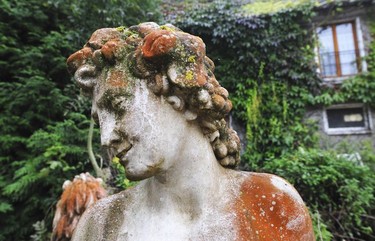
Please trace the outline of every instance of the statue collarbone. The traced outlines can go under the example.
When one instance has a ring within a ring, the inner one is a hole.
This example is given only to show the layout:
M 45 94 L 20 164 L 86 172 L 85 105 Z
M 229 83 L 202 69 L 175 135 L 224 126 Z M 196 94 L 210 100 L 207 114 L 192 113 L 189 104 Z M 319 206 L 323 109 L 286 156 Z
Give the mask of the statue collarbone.
M 142 181 L 136 187 L 104 199 L 84 214 L 75 233 L 73 240 L 263 240 L 313 240 L 312 226 L 307 210 L 297 192 L 286 181 L 271 175 L 239 172 L 232 170 L 239 161 L 239 139 L 235 131 L 229 128 L 224 118 L 232 108 L 226 89 L 220 86 L 213 73 L 215 64 L 205 55 L 205 45 L 200 38 L 183 32 L 171 25 L 159 26 L 154 23 L 145 23 L 129 28 L 97 29 L 83 49 L 68 58 L 68 68 L 75 76 L 76 81 L 83 91 L 93 99 L 92 113 L 100 127 L 102 145 L 112 149 L 124 167 L 128 178 Z

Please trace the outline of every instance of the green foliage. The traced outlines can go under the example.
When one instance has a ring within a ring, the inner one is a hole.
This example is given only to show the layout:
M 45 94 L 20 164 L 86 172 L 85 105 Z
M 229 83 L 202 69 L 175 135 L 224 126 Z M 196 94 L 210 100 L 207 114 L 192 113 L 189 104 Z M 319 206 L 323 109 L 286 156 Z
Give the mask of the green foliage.
M 66 15 L 66 20 L 68 20 L 68 24 L 64 23 L 64 27 L 68 25 L 72 31 L 69 35 L 71 39 L 70 43 L 74 43 L 81 46 L 94 31 L 99 28 L 109 27 L 128 26 L 134 25 L 146 21 L 158 21 L 161 16 L 158 7 L 161 0 L 98 0 L 94 1 L 62 0 L 55 0 L 53 1 L 47 1 L 52 5 L 58 8 L 63 8 Z
M 333 237 L 332 233 L 328 230 L 328 226 L 324 223 L 324 220 L 322 220 L 321 216 L 318 210 L 316 208 L 313 213 L 310 213 L 313 223 L 314 231 L 316 239 L 320 241 L 330 241 L 334 238 Z
M 312 211 L 315 223 L 320 222 L 320 228 L 315 225 L 316 231 L 320 230 L 321 233 L 316 233 L 316 237 L 325 236 L 324 240 L 330 240 L 328 231 L 336 237 L 349 239 L 355 237 L 366 237 L 365 235 L 370 233 L 369 223 L 364 222 L 362 216 L 368 214 L 368 210 L 375 205 L 375 174 L 366 166 L 360 166 L 334 153 L 326 152 L 314 149 L 306 150 L 300 148 L 297 152 L 284 155 L 282 158 L 267 161 L 262 169 L 263 171 L 274 173 L 283 177 L 293 184 L 299 192 Z M 315 218 L 314 215 L 320 215 Z
M 45 241 L 50 240 L 48 230 L 45 224 L 44 220 L 40 221 L 37 221 L 33 226 L 35 230 L 35 234 L 31 235 L 30 237 L 32 241 Z
M 2 0 L 0 4 L 0 85 L 0 163 L 3 167 L 0 171 L 0 202 L 1 224 L 0 240 L 29 240 L 33 229 L 33 224 L 44 219 L 46 230 L 51 231 L 51 221 L 55 204 L 61 193 L 61 186 L 64 181 L 84 171 L 90 171 L 91 167 L 89 163 L 86 148 L 90 109 L 89 101 L 79 95 L 79 89 L 72 85 L 71 77 L 66 70 L 66 58 L 81 47 L 93 31 L 98 28 L 137 24 L 142 21 L 157 20 L 159 15 L 157 11 L 157 1 L 109 0 L 92 1 L 64 0 L 47 1 L 37 0 Z M 94 149 L 98 150 L 97 130 Z
M 138 183 L 137 182 L 131 181 L 126 178 L 125 173 L 125 168 L 119 162 L 119 158 L 115 157 L 114 157 L 111 164 L 113 167 L 113 171 L 115 172 L 114 177 L 115 188 L 119 189 L 117 190 L 123 190 L 134 186 Z
M 374 72 L 375 70 L 375 41 L 372 41 L 369 47 L 369 53 L 367 57 L 366 56 L 366 60 L 369 72 Z M 370 37 L 375 38 L 375 17 L 372 16 L 372 20 L 369 24 L 370 30 L 372 36 Z
M 344 139 L 344 140 L 337 145 L 336 149 L 338 153 L 357 154 L 359 154 L 360 159 L 359 161 L 364 164 L 370 167 L 375 174 L 375 153 L 373 148 L 373 144 L 371 140 L 367 140 L 361 141 L 354 143 Z
M 51 224 L 52 211 L 61 192 L 61 185 L 67 179 L 71 179 L 75 174 L 80 173 L 89 168 L 87 164 L 87 153 L 85 149 L 88 121 L 84 115 L 74 113 L 66 120 L 46 127 L 45 130 L 41 129 L 36 131 L 28 138 L 26 146 L 27 155 L 25 159 L 13 160 L 10 166 L 15 170 L 12 174 L 12 181 L 2 187 L 2 194 L 12 203 L 13 211 L 5 213 L 11 217 L 0 220 L 1 226 L 10 225 L 11 228 L 3 231 L 1 235 L 12 235 L 12 237 L 21 237 L 31 231 L 30 219 L 21 217 L 29 217 L 33 219 L 41 219 L 46 218 L 46 223 Z M 21 229 L 18 225 L 25 228 Z
M 310 103 L 316 105 L 320 104 L 321 105 L 328 106 L 334 104 L 345 103 L 352 102 L 363 103 L 367 104 L 372 107 L 375 107 L 375 69 L 370 72 L 363 73 L 352 78 L 347 79 L 343 81 L 342 85 L 338 88 L 334 88 L 326 87 L 322 89 L 321 93 L 313 98 Z
M 257 15 L 262 14 L 271 14 L 286 10 L 287 11 L 290 9 L 294 9 L 303 5 L 316 2 L 313 0 L 258 0 L 248 4 L 244 5 L 243 7 L 244 11 L 248 14 L 253 14 Z

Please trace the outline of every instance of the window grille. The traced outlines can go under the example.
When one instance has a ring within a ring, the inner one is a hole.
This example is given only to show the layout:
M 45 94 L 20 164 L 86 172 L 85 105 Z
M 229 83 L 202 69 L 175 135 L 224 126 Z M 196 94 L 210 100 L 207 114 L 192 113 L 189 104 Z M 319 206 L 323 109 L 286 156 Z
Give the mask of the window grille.
M 319 58 L 321 74 L 323 78 L 328 77 L 338 77 L 354 75 L 358 73 L 360 69 L 360 54 L 358 48 L 357 34 L 354 21 L 345 23 L 333 24 L 317 28 L 317 30 L 319 41 Z

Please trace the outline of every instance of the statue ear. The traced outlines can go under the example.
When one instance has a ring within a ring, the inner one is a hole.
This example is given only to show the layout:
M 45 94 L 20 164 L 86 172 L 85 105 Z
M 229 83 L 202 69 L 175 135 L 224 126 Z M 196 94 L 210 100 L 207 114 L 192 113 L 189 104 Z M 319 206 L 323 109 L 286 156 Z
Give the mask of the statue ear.
M 97 73 L 95 67 L 93 66 L 83 65 L 75 72 L 74 77 L 74 78 L 76 82 L 83 91 L 87 93 L 91 93 L 96 83 L 96 77 L 95 77 Z
M 84 92 L 90 92 L 96 83 L 95 77 L 96 73 L 97 75 L 95 67 L 90 65 L 85 65 L 88 59 L 91 59 L 93 54 L 91 48 L 87 47 L 82 48 L 84 49 L 78 51 L 70 56 L 67 60 L 68 71 L 71 73 L 74 73 L 74 78 L 79 87 L 83 89 Z

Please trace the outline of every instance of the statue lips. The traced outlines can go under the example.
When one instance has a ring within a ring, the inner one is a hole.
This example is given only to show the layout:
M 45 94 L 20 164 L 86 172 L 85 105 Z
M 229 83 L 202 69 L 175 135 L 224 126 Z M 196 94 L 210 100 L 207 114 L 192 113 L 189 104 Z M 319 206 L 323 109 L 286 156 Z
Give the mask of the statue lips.
M 116 157 L 120 158 L 119 159 L 119 161 L 125 168 L 129 161 L 125 158 L 125 157 L 128 152 L 132 147 L 133 145 L 129 143 L 124 149 L 119 150 L 119 151 L 116 155 Z

